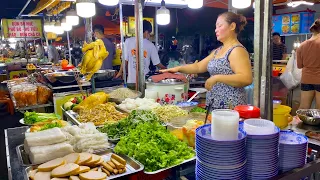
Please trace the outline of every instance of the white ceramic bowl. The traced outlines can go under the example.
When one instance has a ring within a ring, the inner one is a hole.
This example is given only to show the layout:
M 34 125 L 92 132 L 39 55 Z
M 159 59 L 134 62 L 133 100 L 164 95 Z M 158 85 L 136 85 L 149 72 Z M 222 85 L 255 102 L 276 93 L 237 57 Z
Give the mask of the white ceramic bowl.
M 263 119 L 248 119 L 244 121 L 244 129 L 247 133 L 249 135 L 269 135 L 274 133 L 274 129 L 275 125 L 272 121 Z

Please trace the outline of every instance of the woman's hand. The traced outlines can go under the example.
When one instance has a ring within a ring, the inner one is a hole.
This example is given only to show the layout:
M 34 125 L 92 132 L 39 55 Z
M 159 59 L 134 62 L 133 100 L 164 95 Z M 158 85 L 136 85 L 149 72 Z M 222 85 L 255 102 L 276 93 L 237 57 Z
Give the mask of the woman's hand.
M 205 88 L 209 91 L 211 91 L 213 86 L 217 83 L 217 76 L 212 76 L 208 79 L 207 80 L 205 84 Z
M 164 73 L 175 73 L 179 72 L 180 67 L 175 67 L 173 68 L 160 70 L 159 72 Z

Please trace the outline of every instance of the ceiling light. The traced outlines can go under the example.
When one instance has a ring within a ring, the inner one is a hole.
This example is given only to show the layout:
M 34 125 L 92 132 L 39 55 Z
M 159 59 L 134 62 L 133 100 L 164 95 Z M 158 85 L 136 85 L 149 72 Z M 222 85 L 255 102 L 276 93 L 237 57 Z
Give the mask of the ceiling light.
M 188 0 L 188 7 L 192 9 L 198 9 L 202 7 L 203 7 L 203 0 Z
M 303 4 L 306 5 L 313 5 L 315 4 L 311 2 L 301 1 L 290 1 L 287 5 L 294 8 L 298 6 Z
M 63 18 L 61 21 L 61 26 L 64 31 L 70 31 L 72 29 L 72 25 L 68 24 L 66 20 L 66 18 Z
M 170 23 L 170 11 L 165 7 L 165 3 L 164 0 L 162 0 L 161 4 L 161 8 L 157 10 L 156 17 L 157 24 L 162 25 L 166 25 Z
M 66 20 L 69 25 L 75 26 L 79 24 L 79 18 L 76 11 L 73 9 L 69 10 L 66 14 Z
M 232 0 L 232 6 L 235 8 L 239 9 L 243 9 L 249 7 L 251 4 L 251 0 Z
M 50 32 L 51 28 L 52 27 L 50 22 L 49 21 L 45 21 L 44 24 L 44 31 L 46 32 Z
M 65 33 L 64 32 L 64 31 L 59 20 L 55 23 L 54 27 L 54 31 L 53 32 L 58 35 Z
M 114 6 L 118 4 L 119 2 L 119 0 L 99 0 L 99 4 L 100 3 L 107 6 Z
M 96 13 L 96 9 L 94 0 L 77 0 L 76 7 L 77 15 L 79 15 L 81 17 L 85 18 L 89 18 L 95 15 Z

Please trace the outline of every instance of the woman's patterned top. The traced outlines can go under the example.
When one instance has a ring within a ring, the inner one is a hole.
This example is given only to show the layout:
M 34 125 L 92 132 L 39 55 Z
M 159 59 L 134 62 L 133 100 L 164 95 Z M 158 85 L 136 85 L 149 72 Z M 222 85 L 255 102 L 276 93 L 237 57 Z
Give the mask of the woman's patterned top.
M 213 86 L 211 91 L 208 91 L 206 97 L 206 105 L 209 106 L 212 102 L 211 106 L 212 106 L 211 110 L 216 109 L 228 109 L 231 107 L 233 108 L 238 105 L 242 105 L 246 104 L 246 97 L 245 88 L 239 88 L 235 87 L 222 83 L 219 82 Z M 218 75 L 230 75 L 235 74 L 231 68 L 229 60 L 229 56 L 233 49 L 237 47 L 240 47 L 245 48 L 241 45 L 235 45 L 228 50 L 224 57 L 219 58 L 215 58 L 216 54 L 220 51 L 222 47 L 218 48 L 215 52 L 214 57 L 208 64 L 207 69 L 211 76 Z

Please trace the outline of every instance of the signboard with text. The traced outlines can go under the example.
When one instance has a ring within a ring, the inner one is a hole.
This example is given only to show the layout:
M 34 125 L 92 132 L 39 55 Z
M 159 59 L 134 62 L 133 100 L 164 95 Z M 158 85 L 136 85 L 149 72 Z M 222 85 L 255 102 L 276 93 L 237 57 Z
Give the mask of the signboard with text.
M 135 34 L 135 30 L 136 26 L 135 21 L 135 17 L 129 17 L 128 20 L 129 27 L 128 29 L 128 33 L 131 34 Z M 154 35 L 154 19 L 152 18 L 143 18 L 143 20 L 146 20 L 150 22 L 152 26 L 152 31 L 151 35 Z
M 1 22 L 2 29 L 4 38 L 41 38 L 42 36 L 42 29 L 41 20 L 35 19 L 23 19 L 25 20 L 19 19 L 2 19 Z
M 286 35 L 303 34 L 310 33 L 309 30 L 310 27 L 313 23 L 315 19 L 315 13 L 311 12 L 298 12 L 300 13 L 295 13 L 279 15 L 273 16 L 273 32 L 277 32 L 281 34 L 282 35 Z

